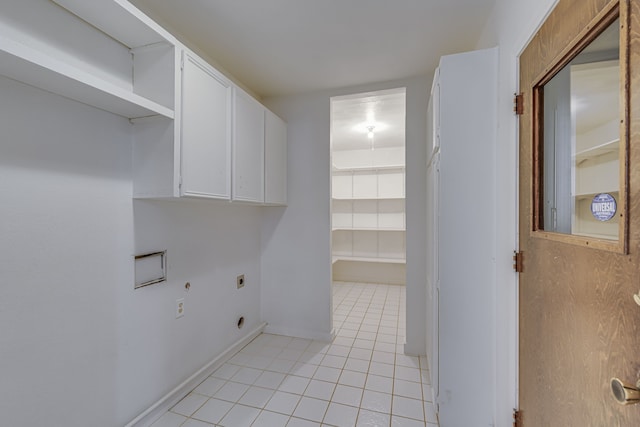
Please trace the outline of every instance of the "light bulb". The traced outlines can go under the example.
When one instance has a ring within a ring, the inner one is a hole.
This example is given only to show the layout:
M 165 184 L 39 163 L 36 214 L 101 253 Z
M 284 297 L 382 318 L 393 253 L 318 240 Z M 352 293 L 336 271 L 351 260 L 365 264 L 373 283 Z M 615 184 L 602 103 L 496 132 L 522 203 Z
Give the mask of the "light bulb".
M 366 127 L 367 131 L 367 135 L 369 139 L 373 139 L 374 137 L 374 132 L 375 126 L 371 125 Z

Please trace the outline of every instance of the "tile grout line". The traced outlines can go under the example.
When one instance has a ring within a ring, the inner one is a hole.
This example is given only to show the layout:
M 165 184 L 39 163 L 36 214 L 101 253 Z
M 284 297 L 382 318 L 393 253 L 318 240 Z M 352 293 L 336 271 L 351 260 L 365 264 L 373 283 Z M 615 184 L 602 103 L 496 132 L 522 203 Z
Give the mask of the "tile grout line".
M 388 395 L 391 403 L 389 412 L 372 411 L 388 416 L 390 425 L 395 417 L 409 420 L 420 421 L 404 415 L 394 415 L 394 404 L 397 398 L 412 399 L 420 402 L 423 423 L 433 426 L 427 418 L 427 405 L 434 403 L 425 401 L 425 386 L 430 386 L 428 367 L 424 358 L 417 357 L 417 365 L 410 359 L 398 358 L 403 352 L 399 342 L 406 338 L 406 322 L 400 318 L 407 315 L 402 308 L 402 301 L 406 301 L 404 290 L 386 285 L 361 285 L 353 283 L 345 283 L 334 294 L 334 316 L 339 316 L 336 338 L 342 338 L 338 343 L 334 341 L 317 351 L 318 360 L 310 363 L 303 355 L 308 352 L 314 340 L 305 340 L 305 346 L 293 345 L 297 338 L 289 338 L 277 355 L 264 356 L 263 348 L 270 346 L 271 341 L 260 342 L 249 351 L 245 351 L 255 340 L 245 346 L 236 355 L 243 352 L 244 356 L 228 363 L 238 368 L 233 374 L 225 374 L 225 378 L 209 376 L 225 382 L 216 392 L 229 383 L 240 384 L 248 388 L 236 399 L 230 401 L 198 393 L 193 390 L 189 395 L 196 394 L 207 398 L 181 425 L 188 423 L 201 408 L 214 398 L 232 404 L 219 420 L 223 420 L 237 405 L 250 407 L 257 412 L 250 424 L 255 424 L 263 412 L 271 412 L 285 416 L 287 424 L 296 418 L 312 421 L 308 413 L 297 417 L 293 416 L 304 398 L 319 400 L 327 404 L 319 423 L 325 423 L 333 403 L 356 409 L 354 423 L 361 419 L 363 409 L 362 404 L 366 391 L 378 391 L 366 388 L 371 375 L 390 380 L 390 391 L 377 393 Z M 411 369 L 417 368 L 418 380 L 401 380 L 420 386 L 419 394 L 407 389 L 402 396 L 397 393 L 398 370 L 401 366 Z M 277 392 L 292 394 L 298 397 L 295 407 L 284 414 L 266 409 Z M 254 388 L 264 388 L 272 393 L 263 405 L 239 402 Z M 332 384 L 333 389 L 327 399 L 306 395 L 313 381 Z M 360 392 L 359 405 L 355 406 L 334 400 L 339 387 L 348 393 L 352 387 Z M 256 381 L 266 372 L 276 373 L 284 377 L 275 388 L 257 386 Z M 302 391 L 291 393 L 280 389 L 286 380 L 293 377 L 306 379 L 307 383 Z M 253 369 L 261 372 L 249 384 L 232 380 L 242 369 Z M 321 367 L 338 370 L 337 379 L 331 382 L 314 376 Z M 373 362 L 391 366 L 391 377 L 372 371 Z M 256 362 L 251 362 L 251 357 L 259 357 L 270 361 L 257 364 L 265 367 L 256 367 Z M 382 359 L 374 360 L 376 354 L 392 357 L 393 362 L 388 365 L 386 356 Z M 285 361 L 284 365 L 277 368 L 271 367 L 276 361 Z M 279 358 L 287 349 L 291 349 L 295 353 Z M 359 387 L 360 382 L 355 379 L 364 375 L 364 383 Z M 345 374 L 358 374 L 352 379 L 346 379 Z M 312 369 L 299 374 L 297 369 Z M 389 334 L 389 326 L 393 326 L 394 334 Z M 388 335 L 393 335 L 393 347 L 390 339 Z M 348 361 L 355 363 L 347 368 Z M 357 330 L 351 329 L 357 324 Z

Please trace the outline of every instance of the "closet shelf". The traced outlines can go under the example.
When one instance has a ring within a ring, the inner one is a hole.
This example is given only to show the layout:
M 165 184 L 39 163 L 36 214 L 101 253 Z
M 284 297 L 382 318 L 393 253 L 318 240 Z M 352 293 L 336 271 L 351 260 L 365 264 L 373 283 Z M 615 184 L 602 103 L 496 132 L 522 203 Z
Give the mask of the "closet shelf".
M 580 151 L 575 154 L 575 163 L 578 165 L 587 160 L 591 159 L 610 153 L 619 151 L 619 139 L 617 139 Z
M 406 259 L 394 258 L 372 257 L 343 256 L 333 256 L 333 264 L 339 261 L 360 262 L 380 263 L 399 264 L 406 264 Z
M 335 172 L 350 172 L 367 171 L 371 171 L 376 172 L 374 171 L 395 170 L 404 170 L 406 165 L 396 165 L 374 166 L 367 166 L 355 167 L 343 168 L 332 165 L 332 170 Z
M 598 194 L 606 193 L 614 195 L 618 195 L 619 191 L 620 190 L 613 190 L 609 191 L 601 191 L 586 193 L 576 194 L 574 199 L 578 200 L 591 199 Z
M 377 231 L 386 232 L 406 232 L 405 228 L 381 228 L 368 227 L 370 228 L 362 227 L 335 227 L 331 230 L 334 231 L 366 231 L 379 232 Z
M 158 115 L 173 119 L 174 111 L 125 89 L 52 57 L 44 53 L 10 39 L 0 36 L 0 74 L 23 83 L 66 97 L 127 118 L 135 118 Z
M 125 0 L 94 1 L 80 0 L 52 0 L 57 4 L 69 11 L 129 48 L 141 47 L 158 43 L 167 43 L 176 44 L 172 36 L 131 4 Z
M 367 200 L 372 201 L 397 200 L 405 200 L 405 196 L 398 196 L 396 197 L 364 197 L 360 198 L 356 197 L 332 197 L 332 200 L 345 201 L 363 201 Z

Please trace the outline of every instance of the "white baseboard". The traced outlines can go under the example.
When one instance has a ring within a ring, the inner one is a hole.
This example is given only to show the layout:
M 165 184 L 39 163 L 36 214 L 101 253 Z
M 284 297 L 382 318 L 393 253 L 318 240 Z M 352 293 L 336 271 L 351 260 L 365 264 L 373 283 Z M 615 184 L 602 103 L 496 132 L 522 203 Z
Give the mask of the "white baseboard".
M 425 356 L 426 354 L 426 349 L 420 348 L 416 348 L 416 347 L 405 342 L 403 347 L 405 356 L 406 355 L 413 356 Z
M 250 332 L 204 366 L 186 380 L 160 399 L 130 422 L 124 427 L 145 427 L 149 426 L 203 381 L 247 344 L 262 332 L 268 324 L 263 323 Z
M 285 327 L 281 327 L 268 324 L 265 328 L 264 333 L 279 335 L 316 340 L 327 342 L 332 342 L 335 337 L 335 333 L 334 331 L 327 333 L 316 331 L 311 331 L 302 329 L 298 329 Z

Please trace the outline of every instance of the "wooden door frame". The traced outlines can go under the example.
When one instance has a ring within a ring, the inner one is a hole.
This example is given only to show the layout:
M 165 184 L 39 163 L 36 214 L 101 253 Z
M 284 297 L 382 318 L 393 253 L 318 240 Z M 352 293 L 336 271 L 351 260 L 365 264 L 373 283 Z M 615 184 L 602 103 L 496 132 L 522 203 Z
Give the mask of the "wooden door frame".
M 579 235 L 545 231 L 541 223 L 542 189 L 541 176 L 542 172 L 541 135 L 543 124 L 539 115 L 542 110 L 541 92 L 543 87 L 583 49 L 596 39 L 598 35 L 613 23 L 616 19 L 626 18 L 626 22 L 620 22 L 626 33 L 626 44 L 619 46 L 621 73 L 627 77 L 619 83 L 628 87 L 629 83 L 629 36 L 628 32 L 629 20 L 628 4 L 622 1 L 611 1 L 591 19 L 590 24 L 575 35 L 567 46 L 554 57 L 549 59 L 549 65 L 545 66 L 533 81 L 532 96 L 532 102 L 529 106 L 533 111 L 532 135 L 533 151 L 532 203 L 533 215 L 530 236 L 536 238 L 543 238 L 559 242 L 618 252 L 624 254 L 628 252 L 628 177 L 629 163 L 627 146 L 629 139 L 629 93 L 625 90 L 625 96 L 620 101 L 625 108 L 622 112 L 620 128 L 620 159 L 618 213 L 620 217 L 618 232 L 618 239 L 614 242 Z
M 514 379 L 512 394 L 514 403 L 514 411 L 517 411 L 519 407 L 519 392 L 520 388 L 519 379 L 519 364 L 520 360 L 519 353 L 520 348 L 519 343 L 519 318 L 520 278 L 517 272 L 514 274 L 515 298 L 512 314 L 515 316 L 511 319 L 516 328 L 512 337 L 514 347 L 514 354 L 515 360 L 513 360 L 514 372 L 513 371 Z M 531 30 L 526 32 L 524 37 L 515 44 L 517 53 L 513 59 L 515 62 L 515 94 L 521 93 L 520 80 L 520 58 L 522 54 L 556 7 L 560 0 L 554 0 L 545 11 L 536 19 L 532 20 L 535 24 Z M 514 247 L 517 252 L 520 247 L 520 191 L 520 152 L 519 148 L 520 138 L 520 123 L 519 116 L 514 112 L 513 118 L 515 131 L 513 141 L 516 147 L 514 155 L 515 167 L 515 205 L 513 213 L 515 216 L 515 231 Z

